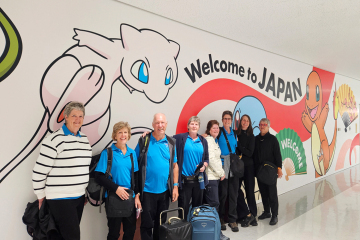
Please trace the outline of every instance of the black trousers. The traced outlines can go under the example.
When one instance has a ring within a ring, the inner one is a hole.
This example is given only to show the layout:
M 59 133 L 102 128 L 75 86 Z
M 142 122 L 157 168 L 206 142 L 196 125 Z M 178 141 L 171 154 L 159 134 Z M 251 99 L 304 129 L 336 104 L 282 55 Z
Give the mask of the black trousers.
M 219 197 L 219 184 L 220 180 L 209 180 L 209 182 L 207 186 L 205 187 L 204 196 L 204 202 L 212 207 L 215 207 L 218 213 L 219 213 L 219 204 L 220 206 Z
M 133 212 L 131 216 L 126 218 L 107 218 L 108 220 L 108 225 L 109 231 L 107 236 L 107 240 L 118 240 L 120 236 L 121 223 L 123 224 L 123 228 L 124 234 L 122 239 L 125 240 L 132 240 L 134 237 L 135 232 L 136 228 L 136 213 L 135 206 Z
M 201 206 L 203 201 L 203 189 L 200 189 L 200 186 L 198 181 L 194 182 L 187 182 L 183 183 L 181 189 L 179 190 L 178 207 L 180 207 L 184 209 L 184 215 L 185 213 L 184 219 L 187 216 L 190 206 L 195 207 Z
M 265 212 L 270 213 L 270 209 L 273 216 L 277 216 L 278 214 L 278 204 L 277 186 L 276 182 L 274 185 L 267 185 L 258 181 L 258 184 L 261 196 L 264 209 Z
M 255 188 L 255 179 L 254 166 L 252 165 L 248 165 L 250 166 L 245 166 L 243 178 L 239 178 L 239 185 L 240 187 L 238 192 L 237 205 L 237 211 L 238 219 L 242 219 L 244 218 L 250 213 L 255 216 L 257 216 L 257 208 L 255 196 L 254 192 Z M 246 200 L 245 202 L 245 197 L 243 191 L 241 190 L 241 186 L 244 181 L 244 185 L 246 196 Z
M 55 200 L 47 200 L 50 210 L 60 234 L 64 240 L 80 240 L 80 223 L 83 211 L 85 199 L 84 195 L 77 199 Z
M 142 240 L 152 240 L 150 239 L 159 240 L 160 213 L 165 210 L 168 210 L 169 206 L 169 191 L 165 191 L 164 193 L 159 194 L 144 192 L 143 197 L 142 205 L 143 211 L 141 214 L 141 224 L 140 231 Z M 166 220 L 167 215 L 163 213 L 162 218 L 162 222 L 163 224 Z
M 221 219 L 224 219 L 226 211 L 225 204 L 228 196 L 228 218 L 230 223 L 236 221 L 237 219 L 237 201 L 239 185 L 239 178 L 235 177 L 230 177 L 232 178 L 225 179 L 222 181 L 220 181 L 219 188 L 219 202 L 220 200 L 219 214 Z

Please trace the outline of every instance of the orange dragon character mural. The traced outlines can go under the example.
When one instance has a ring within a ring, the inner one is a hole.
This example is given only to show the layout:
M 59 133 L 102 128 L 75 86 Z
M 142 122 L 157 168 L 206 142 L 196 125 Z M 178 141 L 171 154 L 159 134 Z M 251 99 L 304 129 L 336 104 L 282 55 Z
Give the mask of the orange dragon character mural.
M 322 108 L 323 92 L 320 78 L 317 72 L 313 71 L 310 74 L 307 80 L 306 91 L 305 110 L 302 114 L 302 122 L 307 131 L 311 133 L 311 145 L 312 157 L 316 173 L 315 172 L 316 177 L 323 176 L 330 168 L 334 157 L 337 132 L 337 117 L 339 110 L 339 102 L 337 94 L 335 92 L 333 100 L 335 125 L 333 138 L 330 144 L 329 143 L 324 130 L 329 111 L 329 106 L 327 102 Z

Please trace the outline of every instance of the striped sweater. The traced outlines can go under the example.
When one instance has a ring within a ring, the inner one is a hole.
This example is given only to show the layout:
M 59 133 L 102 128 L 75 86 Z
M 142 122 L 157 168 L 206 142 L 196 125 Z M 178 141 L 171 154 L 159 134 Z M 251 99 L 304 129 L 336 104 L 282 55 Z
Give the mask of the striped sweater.
M 49 199 L 75 197 L 84 195 L 89 179 L 89 167 L 91 160 L 92 150 L 86 135 L 80 132 L 81 137 L 70 135 L 65 135 L 63 129 L 61 128 L 47 137 L 43 141 L 40 150 L 40 154 L 33 169 L 33 174 L 32 178 L 34 191 L 38 199 L 45 197 Z

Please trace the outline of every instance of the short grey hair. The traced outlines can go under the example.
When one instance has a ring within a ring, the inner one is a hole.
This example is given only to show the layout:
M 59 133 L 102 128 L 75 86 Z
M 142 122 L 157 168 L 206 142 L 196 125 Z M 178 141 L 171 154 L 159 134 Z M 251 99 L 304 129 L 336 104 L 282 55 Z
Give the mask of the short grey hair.
M 268 123 L 267 124 L 269 128 L 270 126 L 270 120 L 267 118 L 263 118 L 259 121 L 262 122 Z
M 199 125 L 200 128 L 200 118 L 197 116 L 193 116 L 189 118 L 191 119 L 188 120 L 188 122 L 187 126 L 190 126 L 188 125 L 192 122 L 197 122 Z
M 75 109 L 83 112 L 83 113 L 85 117 L 85 108 L 83 103 L 74 101 L 69 103 L 65 106 L 64 112 L 64 116 L 69 116 L 72 111 L 73 110 Z

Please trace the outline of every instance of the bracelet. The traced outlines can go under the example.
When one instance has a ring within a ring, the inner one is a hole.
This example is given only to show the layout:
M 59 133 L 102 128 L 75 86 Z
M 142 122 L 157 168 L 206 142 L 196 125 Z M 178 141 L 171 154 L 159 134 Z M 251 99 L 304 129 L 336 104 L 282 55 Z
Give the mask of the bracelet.
M 175 184 L 173 185 L 178 187 L 180 185 L 177 183 L 173 183 Z

